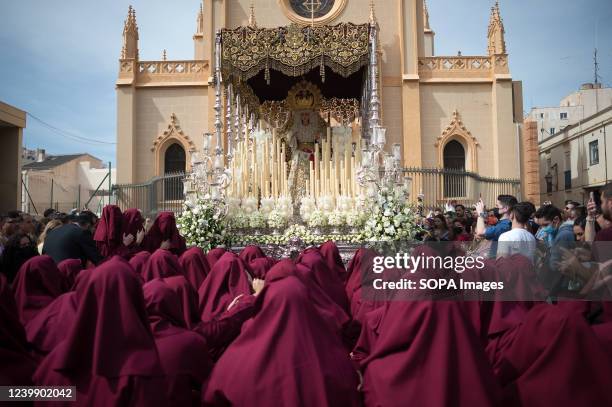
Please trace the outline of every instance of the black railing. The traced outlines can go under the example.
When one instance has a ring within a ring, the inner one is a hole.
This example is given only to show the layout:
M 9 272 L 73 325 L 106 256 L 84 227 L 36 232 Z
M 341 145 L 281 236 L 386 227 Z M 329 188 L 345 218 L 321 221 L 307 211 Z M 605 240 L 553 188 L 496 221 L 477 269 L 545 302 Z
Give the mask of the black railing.
M 467 205 L 475 204 L 481 196 L 487 207 L 495 207 L 497 196 L 504 194 L 516 196 L 520 201 L 520 180 L 514 179 L 500 179 L 484 177 L 474 173 L 460 170 L 432 168 L 407 168 L 403 170 L 405 176 L 412 178 L 411 200 L 416 201 L 418 196 L 422 194 L 424 208 L 430 210 L 437 207 L 443 207 L 446 202 L 453 201 Z M 123 210 L 130 208 L 140 208 L 145 216 L 153 216 L 161 211 L 172 211 L 178 214 L 182 213 L 184 196 L 183 189 L 184 174 L 180 173 L 157 177 L 146 183 L 136 184 L 114 185 L 113 189 L 116 203 Z
M 487 207 L 495 207 L 497 196 L 504 194 L 514 195 L 520 200 L 520 179 L 501 179 L 484 177 L 474 173 L 461 170 L 433 168 L 405 168 L 404 175 L 412 178 L 411 199 L 416 200 L 419 195 L 423 195 L 423 206 L 428 209 L 432 209 L 436 207 L 442 207 L 448 200 L 467 205 L 473 205 L 481 196 Z
M 171 211 L 178 215 L 182 212 L 184 196 L 183 183 L 185 175 L 182 172 L 177 174 L 170 174 L 154 178 L 149 182 L 138 184 L 132 184 L 114 185 L 113 190 L 116 204 L 123 210 L 130 208 L 137 208 L 141 210 L 144 216 L 153 217 L 159 212 L 166 211 Z

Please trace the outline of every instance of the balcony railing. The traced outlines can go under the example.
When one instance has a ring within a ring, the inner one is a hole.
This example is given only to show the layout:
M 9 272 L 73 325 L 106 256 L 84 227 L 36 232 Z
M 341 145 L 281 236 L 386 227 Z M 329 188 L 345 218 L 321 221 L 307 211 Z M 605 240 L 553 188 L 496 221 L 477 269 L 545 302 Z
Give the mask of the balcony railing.
M 496 74 L 509 74 L 508 59 L 506 55 L 495 55 L 493 56 L 449 56 L 421 57 L 418 62 L 419 70 L 419 74 L 423 79 L 446 78 L 476 78 L 491 77 Z

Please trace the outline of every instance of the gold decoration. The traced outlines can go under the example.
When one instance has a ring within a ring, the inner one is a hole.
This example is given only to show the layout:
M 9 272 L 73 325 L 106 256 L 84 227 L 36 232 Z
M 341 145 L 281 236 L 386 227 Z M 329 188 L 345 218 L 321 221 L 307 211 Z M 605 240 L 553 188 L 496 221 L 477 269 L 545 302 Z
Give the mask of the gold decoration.
M 255 118 L 259 120 L 260 114 L 260 103 L 259 99 L 255 94 L 250 86 L 246 82 L 242 82 L 232 81 L 235 92 L 240 95 L 240 101 L 242 106 L 248 107 L 249 113 L 255 114 Z
M 332 118 L 344 126 L 350 125 L 360 115 L 360 105 L 357 99 L 332 98 L 330 99 L 323 99 L 321 108 L 321 112 L 324 116 L 331 115 Z
M 291 120 L 291 112 L 288 107 L 286 100 L 281 101 L 267 101 L 263 103 L 260 107 L 261 118 L 275 129 L 279 129 L 282 132 L 287 126 Z
M 310 82 L 303 80 L 292 87 L 288 93 L 287 100 L 287 104 L 290 110 L 318 110 L 321 104 L 322 96 L 318 87 Z
M 369 28 L 368 24 L 356 25 L 349 22 L 331 26 L 304 27 L 293 24 L 287 27 L 268 28 L 250 27 L 239 27 L 235 29 L 225 29 L 221 30 L 222 40 L 222 68 L 224 77 L 233 76 L 242 81 L 248 80 L 263 70 L 275 69 L 286 75 L 295 77 L 304 75 L 313 69 L 325 66 L 341 76 L 347 77 L 356 72 L 368 63 L 368 52 Z

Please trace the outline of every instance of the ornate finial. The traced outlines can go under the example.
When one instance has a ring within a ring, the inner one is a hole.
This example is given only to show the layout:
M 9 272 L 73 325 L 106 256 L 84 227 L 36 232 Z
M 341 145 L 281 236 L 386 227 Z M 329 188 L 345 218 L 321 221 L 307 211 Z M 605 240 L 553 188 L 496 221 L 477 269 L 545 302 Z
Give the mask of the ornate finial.
M 197 18 L 197 25 L 196 34 L 203 34 L 204 30 L 204 17 L 203 4 L 203 0 L 200 4 L 199 10 Z
M 427 30 L 431 30 L 430 25 L 429 18 L 429 14 L 428 10 L 427 1 L 425 0 L 423 0 L 423 4 L 424 22 L 424 29 Z
M 369 7 L 370 10 L 369 21 L 370 24 L 375 24 L 376 22 L 375 9 L 374 4 L 374 0 L 370 0 Z
M 130 5 L 128 9 L 128 14 L 127 18 L 124 23 L 124 33 L 137 31 L 138 28 L 136 22 L 136 18 L 135 9 Z
M 499 1 L 496 1 L 495 5 L 491 9 L 491 13 L 488 31 L 488 49 L 489 55 L 493 55 L 506 54 L 505 31 L 499 5 Z
M 162 59 L 163 61 L 167 61 L 167 50 L 165 49 L 163 49 L 162 55 Z
M 123 36 L 123 41 L 121 55 L 121 59 L 138 59 L 138 29 L 136 21 L 136 16 L 134 8 L 130 5 L 128 9 L 128 15 L 124 23 Z
M 258 26 L 257 25 L 256 19 L 255 16 L 255 11 L 254 2 L 255 1 L 251 0 L 250 5 L 249 25 L 249 26 L 254 27 Z

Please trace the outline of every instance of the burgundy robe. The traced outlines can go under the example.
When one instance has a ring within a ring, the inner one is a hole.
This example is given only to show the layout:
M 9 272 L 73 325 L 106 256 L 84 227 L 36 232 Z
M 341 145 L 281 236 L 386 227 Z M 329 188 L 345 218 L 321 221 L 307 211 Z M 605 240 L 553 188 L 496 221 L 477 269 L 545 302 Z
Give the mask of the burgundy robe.
M 145 237 L 142 244 L 144 249 L 152 253 L 159 249 L 163 241 L 170 240 L 170 246 L 169 250 L 179 257 L 186 249 L 185 239 L 180 234 L 177 228 L 175 216 L 172 212 L 160 212 Z
M 142 241 L 139 245 L 136 241 L 138 232 L 144 230 L 144 219 L 141 214 L 140 210 L 131 208 L 125 211 L 122 216 L 121 235 L 123 240 L 123 236 L 131 235 L 134 237 L 134 241 L 128 246 L 123 246 L 123 241 L 117 251 L 118 254 L 128 260 L 138 253 L 144 250 Z
M 240 335 L 228 348 L 216 364 L 205 391 L 204 405 L 227 405 L 244 406 L 248 405 L 279 406 L 359 406 L 359 396 L 357 391 L 358 377 L 340 341 L 313 306 L 308 294 L 308 290 L 297 277 L 289 276 L 267 284 L 257 298 L 255 316 L 244 324 Z
M 76 277 L 84 268 L 80 259 L 67 259 L 62 261 L 57 265 L 58 269 L 64 278 L 65 284 L 65 291 L 71 290 L 75 282 Z
M 348 301 L 341 278 L 336 271 L 329 268 L 326 263 L 319 250 L 315 248 L 306 249 L 306 250 L 300 254 L 296 260 L 297 268 L 303 273 L 313 279 L 326 294 L 344 310 L 348 312 L 349 308 Z
M 32 385 L 32 381 L 31 377 L 37 367 L 37 363 L 30 353 L 29 350 L 24 329 L 19 320 L 17 309 L 13 295 L 9 287 L 6 277 L 0 272 L 0 362 L 0 385 L 10 385 L 17 386 Z
M 103 209 L 101 217 L 97 225 L 93 238 L 100 253 L 103 257 L 107 258 L 117 254 L 117 251 L 123 243 L 121 231 L 122 231 L 122 214 L 120 208 L 115 205 L 106 205 Z
M 58 402 L 51 405 L 80 406 L 100 406 L 119 405 L 126 406 L 167 405 L 165 378 L 148 320 L 140 282 L 128 263 L 118 257 L 114 257 L 95 269 L 82 285 L 78 286 L 79 300 L 76 318 L 66 337 L 41 363 L 33 378 L 36 385 L 46 386 L 69 385 L 76 386 L 76 402 Z
M 230 303 L 239 295 L 251 295 L 251 289 L 249 277 L 243 261 L 236 255 L 227 251 L 213 266 L 209 275 L 198 290 L 199 302 L 199 308 L 202 321 L 209 321 L 217 317 L 227 310 Z
M 210 271 L 207 259 L 202 250 L 198 247 L 193 247 L 184 252 L 180 257 L 179 261 L 185 274 L 186 279 L 190 282 L 195 290 L 198 290 L 204 280 Z
M 20 320 L 23 325 L 27 324 L 37 313 L 41 311 L 56 298 L 63 293 L 66 285 L 64 278 L 58 269 L 52 258 L 46 255 L 38 256 L 32 258 L 22 265 L 16 277 L 12 287 Z
M 157 249 L 149 258 L 142 270 L 142 279 L 146 282 L 156 278 L 164 278 L 179 275 L 185 275 L 176 255 L 169 251 L 164 249 Z
M 180 297 L 162 280 L 152 280 L 143 286 L 144 297 L 150 325 L 152 329 L 162 366 L 166 376 L 166 390 L 169 406 L 189 406 L 200 400 L 201 385 L 208 376 L 212 368 L 212 362 L 209 356 L 206 341 L 200 335 L 187 329 L 183 316 Z
M 360 363 L 365 368 L 363 387 L 365 406 L 404 406 L 408 403 L 420 406 L 498 406 L 501 400 L 500 388 L 485 355 L 480 341 L 460 303 L 448 301 L 421 301 L 391 301 L 387 305 L 379 323 L 374 325 L 375 341 L 369 341 L 370 355 Z M 366 322 L 362 329 L 371 329 Z

